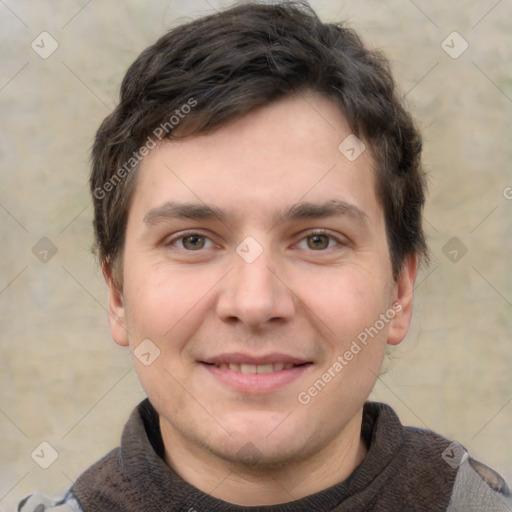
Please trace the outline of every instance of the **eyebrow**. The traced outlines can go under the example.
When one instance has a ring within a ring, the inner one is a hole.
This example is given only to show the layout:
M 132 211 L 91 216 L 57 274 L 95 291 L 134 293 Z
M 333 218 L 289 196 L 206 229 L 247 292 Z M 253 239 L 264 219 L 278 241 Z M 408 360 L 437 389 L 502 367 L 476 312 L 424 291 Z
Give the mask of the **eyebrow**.
M 336 216 L 347 216 L 352 218 L 362 224 L 368 224 L 368 215 L 356 205 L 342 200 L 336 200 L 332 199 L 321 203 L 301 202 L 293 205 L 282 212 L 276 219 L 277 222 L 281 222 L 301 220 L 312 219 L 319 219 Z
M 159 224 L 159 222 L 174 219 L 201 220 L 219 220 L 224 222 L 228 216 L 226 212 L 216 207 L 198 203 L 185 203 L 167 202 L 164 204 L 154 208 L 147 212 L 144 218 L 144 223 L 151 225 Z
M 285 209 L 274 217 L 274 225 L 280 223 L 311 219 L 319 219 L 336 216 L 349 216 L 362 225 L 368 225 L 368 215 L 355 204 L 340 200 L 329 200 L 321 203 L 299 202 Z M 187 203 L 167 202 L 148 211 L 144 217 L 144 224 L 155 225 L 161 222 L 174 219 L 199 220 L 218 220 L 225 223 L 230 215 L 229 212 L 213 206 L 202 203 Z

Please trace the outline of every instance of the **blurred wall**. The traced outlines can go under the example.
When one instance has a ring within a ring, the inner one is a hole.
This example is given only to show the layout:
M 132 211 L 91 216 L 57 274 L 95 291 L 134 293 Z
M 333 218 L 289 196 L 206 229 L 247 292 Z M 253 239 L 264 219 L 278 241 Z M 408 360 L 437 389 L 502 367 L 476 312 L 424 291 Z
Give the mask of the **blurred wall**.
M 134 405 L 144 396 L 132 369 L 129 353 L 111 342 L 106 320 L 106 292 L 92 253 L 92 210 L 87 188 L 89 151 L 96 128 L 116 103 L 118 87 L 125 71 L 138 54 L 168 28 L 185 19 L 208 13 L 230 3 L 215 0 L 137 1 L 95 0 L 40 2 L 7 0 L 0 2 L 0 107 L 2 115 L 0 146 L 0 245 L 2 249 L 0 280 L 1 349 L 0 370 L 0 509 L 13 510 L 18 499 L 38 488 L 59 495 L 80 472 L 118 443 L 121 428 Z M 325 20 L 346 20 L 360 31 L 369 45 L 383 50 L 389 57 L 401 88 L 424 133 L 426 167 L 430 174 L 430 194 L 425 221 L 434 260 L 417 280 L 415 320 L 406 341 L 385 361 L 387 372 L 378 382 L 372 398 L 391 403 L 405 423 L 431 428 L 465 445 L 475 457 L 492 466 L 512 483 L 512 280 L 512 141 L 512 3 L 494 0 L 447 2 L 436 0 L 341 1 L 318 0 L 311 3 Z M 47 470 L 34 462 L 42 441 L 50 444 L 59 456 Z

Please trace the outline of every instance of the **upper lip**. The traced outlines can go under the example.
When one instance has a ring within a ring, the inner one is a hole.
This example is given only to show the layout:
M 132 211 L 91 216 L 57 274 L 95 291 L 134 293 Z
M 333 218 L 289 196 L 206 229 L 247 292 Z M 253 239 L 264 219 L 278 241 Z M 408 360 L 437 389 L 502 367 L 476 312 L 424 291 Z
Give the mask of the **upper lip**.
M 226 363 L 263 365 L 264 364 L 278 363 L 300 365 L 312 362 L 307 360 L 280 353 L 274 353 L 263 355 L 254 356 L 252 355 L 240 353 L 224 353 L 199 361 L 208 364 L 217 364 Z

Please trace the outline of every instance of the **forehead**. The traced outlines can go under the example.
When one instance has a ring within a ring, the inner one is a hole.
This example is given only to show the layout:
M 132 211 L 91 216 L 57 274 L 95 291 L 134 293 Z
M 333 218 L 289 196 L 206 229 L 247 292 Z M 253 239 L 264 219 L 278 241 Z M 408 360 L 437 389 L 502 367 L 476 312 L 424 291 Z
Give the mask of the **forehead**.
M 375 194 L 374 162 L 368 147 L 354 160 L 354 152 L 360 152 L 363 146 L 354 146 L 357 141 L 339 107 L 332 101 L 320 95 L 310 93 L 285 98 L 253 111 L 242 118 L 221 128 L 210 134 L 161 143 L 141 162 L 132 208 L 138 217 L 144 217 L 150 209 L 168 202 L 202 203 L 217 206 L 234 214 L 250 214 L 254 217 L 275 217 L 276 213 L 301 202 L 317 203 L 334 200 L 352 204 L 361 210 L 370 218 L 382 215 Z

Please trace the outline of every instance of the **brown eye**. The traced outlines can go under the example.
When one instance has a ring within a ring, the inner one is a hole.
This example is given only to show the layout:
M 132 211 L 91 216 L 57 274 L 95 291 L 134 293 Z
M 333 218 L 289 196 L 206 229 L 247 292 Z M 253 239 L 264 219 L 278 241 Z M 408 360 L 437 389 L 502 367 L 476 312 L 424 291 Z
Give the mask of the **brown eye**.
M 322 250 L 328 248 L 330 239 L 328 235 L 316 234 L 315 235 L 311 235 L 307 237 L 307 242 L 308 248 L 315 250 Z
M 200 235 L 190 235 L 182 238 L 182 245 L 185 249 L 190 250 L 198 250 L 204 248 L 205 244 L 205 237 Z

